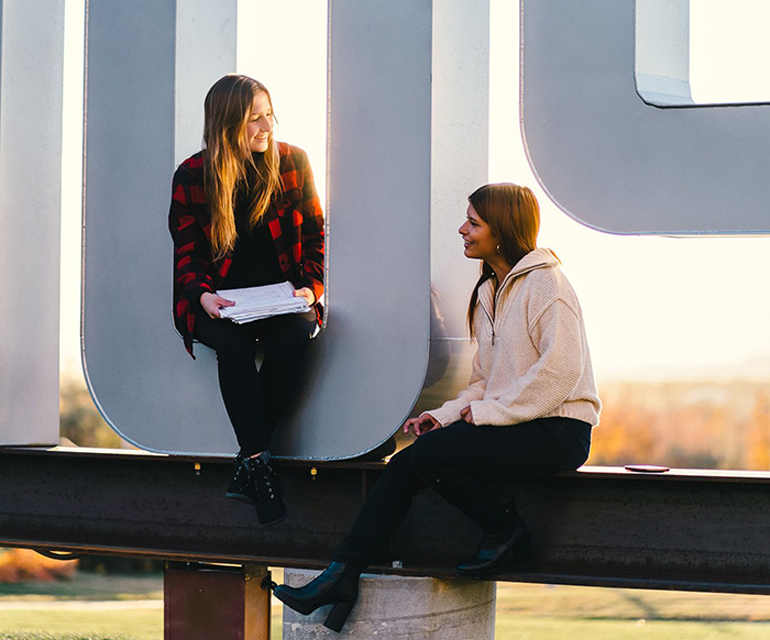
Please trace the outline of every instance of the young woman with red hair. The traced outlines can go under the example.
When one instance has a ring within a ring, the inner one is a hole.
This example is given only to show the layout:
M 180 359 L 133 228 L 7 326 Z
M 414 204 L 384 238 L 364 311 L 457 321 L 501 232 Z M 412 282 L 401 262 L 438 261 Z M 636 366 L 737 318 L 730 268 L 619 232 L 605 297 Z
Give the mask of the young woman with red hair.
M 274 595 L 301 614 L 308 614 L 324 604 L 335 604 L 324 624 L 338 632 L 357 600 L 359 573 L 376 560 L 390 535 L 405 516 L 414 494 L 424 486 L 432 489 L 480 526 L 482 537 L 476 552 L 456 566 L 458 576 L 492 578 L 501 571 L 526 571 L 532 564 L 528 529 L 512 503 L 501 505 L 492 486 L 578 468 L 588 457 L 592 427 L 598 423 L 600 409 L 580 304 L 551 250 L 536 248 L 540 213 L 536 197 L 528 188 L 510 184 L 485 185 L 470 195 L 466 220 L 460 228 L 466 258 L 481 260 L 481 275 L 472 293 L 468 313 L 469 330 L 477 345 L 469 385 L 457 398 L 406 422 L 403 428 L 417 435 L 416 441 L 392 457 L 326 571 L 303 588 L 276 586 Z
M 273 139 L 275 120 L 270 92 L 260 83 L 249 77 L 235 74 L 223 77 L 212 86 L 205 99 L 204 149 L 181 163 L 174 176 L 169 226 L 174 242 L 174 321 L 191 356 L 195 340 L 217 351 L 219 383 L 223 401 L 240 446 L 227 496 L 256 506 L 259 524 L 266 526 L 280 522 L 286 515 L 281 481 L 269 463 L 269 449 L 274 429 L 293 399 L 308 342 L 321 317 L 318 302 L 324 287 L 324 227 L 321 207 L 306 154 L 301 149 Z M 295 293 L 315 309 L 306 314 L 277 316 L 240 325 L 221 318 L 219 310 L 234 304 L 215 291 L 280 283 L 287 280 L 295 285 Z M 259 370 L 255 363 L 257 339 L 264 347 L 264 360 Z

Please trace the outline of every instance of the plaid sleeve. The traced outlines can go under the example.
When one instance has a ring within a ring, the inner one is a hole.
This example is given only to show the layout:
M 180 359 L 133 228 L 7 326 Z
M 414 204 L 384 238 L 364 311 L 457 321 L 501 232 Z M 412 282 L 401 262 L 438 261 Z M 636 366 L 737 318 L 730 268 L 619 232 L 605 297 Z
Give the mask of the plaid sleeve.
M 297 168 L 302 177 L 302 221 L 301 225 L 302 247 L 302 260 L 300 266 L 300 285 L 309 287 L 314 293 L 317 301 L 324 293 L 324 220 L 321 205 L 315 186 L 312 170 L 306 155 L 301 152 Z
M 187 309 L 187 302 L 197 305 L 201 294 L 212 290 L 211 277 L 207 274 L 210 263 L 210 244 L 203 229 L 191 210 L 191 204 L 202 198 L 205 199 L 202 188 L 198 185 L 190 184 L 189 171 L 182 165 L 175 174 L 172 189 L 172 199 L 169 215 L 169 227 L 174 243 L 174 287 L 178 294 L 177 305 L 184 305 L 185 309 L 175 309 L 176 315 L 181 317 Z

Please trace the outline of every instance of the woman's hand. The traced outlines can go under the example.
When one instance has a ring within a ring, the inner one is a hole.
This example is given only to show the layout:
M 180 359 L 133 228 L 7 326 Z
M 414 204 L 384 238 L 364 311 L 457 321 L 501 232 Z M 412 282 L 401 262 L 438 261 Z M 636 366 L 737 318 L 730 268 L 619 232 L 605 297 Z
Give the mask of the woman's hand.
M 308 306 L 312 306 L 316 301 L 315 295 L 311 289 L 307 287 L 303 287 L 292 292 L 295 297 L 300 297 L 304 298 L 307 302 Z
M 200 297 L 199 301 L 201 306 L 208 316 L 214 319 L 222 318 L 219 311 L 221 308 L 234 306 L 236 302 L 222 298 L 222 297 L 210 292 L 204 292 Z
M 403 426 L 404 433 L 408 433 L 411 432 L 418 437 L 430 431 L 441 428 L 441 424 L 429 414 L 422 414 L 421 416 L 407 420 Z
M 466 422 L 470 424 L 475 424 L 472 413 L 471 406 L 469 405 L 460 411 L 460 415 L 462 419 Z

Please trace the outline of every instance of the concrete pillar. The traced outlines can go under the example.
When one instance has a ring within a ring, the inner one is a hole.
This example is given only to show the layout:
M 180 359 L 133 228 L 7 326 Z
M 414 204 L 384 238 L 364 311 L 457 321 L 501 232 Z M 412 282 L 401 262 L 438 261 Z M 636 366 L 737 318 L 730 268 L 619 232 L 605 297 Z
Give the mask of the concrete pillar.
M 444 640 L 490 640 L 494 638 L 496 594 L 496 582 L 454 579 L 442 580 L 426 577 L 383 576 L 366 574 L 362 576 L 359 599 L 340 635 L 323 626 L 323 622 L 331 606 L 323 607 L 308 616 L 302 616 L 284 605 L 283 640 L 310 640 L 325 638 L 355 639 Z M 304 585 L 319 574 L 315 571 L 285 569 L 285 583 L 295 587 Z

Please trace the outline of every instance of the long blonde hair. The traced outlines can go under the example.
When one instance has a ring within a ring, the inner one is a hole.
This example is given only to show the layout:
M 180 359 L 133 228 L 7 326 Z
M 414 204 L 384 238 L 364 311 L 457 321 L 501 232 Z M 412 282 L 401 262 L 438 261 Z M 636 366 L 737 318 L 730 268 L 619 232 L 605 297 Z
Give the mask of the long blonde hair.
M 539 205 L 534 193 L 528 188 L 510 183 L 501 183 L 482 186 L 472 193 L 468 199 L 478 215 L 490 228 L 491 233 L 499 241 L 498 250 L 509 265 L 514 266 L 526 255 L 535 249 L 540 224 Z M 475 338 L 473 323 L 479 288 L 488 279 L 494 275 L 493 267 L 482 261 L 481 274 L 472 292 L 467 317 L 471 339 Z
M 246 196 L 252 198 L 248 206 L 251 211 L 249 221 L 250 229 L 259 223 L 269 206 L 274 193 L 280 189 L 281 184 L 278 148 L 271 131 L 268 137 L 268 146 L 264 156 L 264 161 L 257 166 L 253 159 L 246 133 L 255 97 L 262 92 L 266 95 L 272 110 L 272 100 L 266 87 L 252 78 L 242 75 L 230 74 L 223 77 L 212 86 L 205 99 L 204 108 L 205 116 L 203 142 L 203 165 L 204 185 L 211 217 L 211 233 L 212 257 L 217 261 L 233 250 L 237 237 L 234 212 L 235 197 L 240 183 L 247 183 L 247 167 L 252 166 L 256 173 L 256 185 L 248 185 L 252 191 Z

